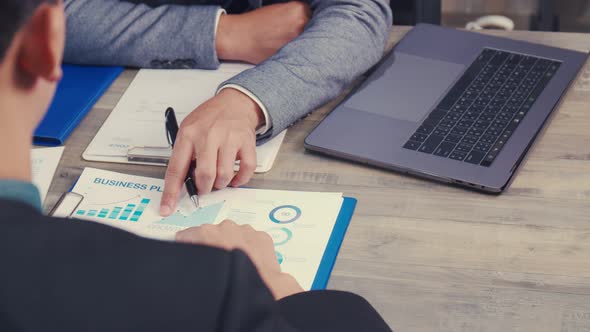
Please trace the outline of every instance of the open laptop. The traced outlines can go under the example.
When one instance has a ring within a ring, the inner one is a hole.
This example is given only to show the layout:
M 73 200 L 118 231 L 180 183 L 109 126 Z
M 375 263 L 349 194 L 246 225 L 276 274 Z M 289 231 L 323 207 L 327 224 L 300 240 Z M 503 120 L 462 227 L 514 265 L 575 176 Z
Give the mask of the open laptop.
M 306 149 L 444 182 L 457 184 L 492 193 L 500 193 L 506 188 L 523 158 L 560 99 L 587 59 L 589 54 L 424 24 L 412 29 L 373 70 L 366 81 L 334 110 L 305 140 Z

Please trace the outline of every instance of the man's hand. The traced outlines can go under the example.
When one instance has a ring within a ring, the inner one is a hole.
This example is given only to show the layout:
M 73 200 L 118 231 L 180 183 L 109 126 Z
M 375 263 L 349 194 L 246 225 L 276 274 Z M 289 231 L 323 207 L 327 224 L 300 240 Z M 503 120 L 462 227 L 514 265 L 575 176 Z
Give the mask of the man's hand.
M 262 279 L 269 288 L 277 300 L 304 291 L 301 287 L 291 275 L 282 273 L 276 256 L 272 239 L 267 233 L 254 230 L 250 225 L 244 225 L 240 226 L 232 221 L 226 220 L 218 225 L 205 225 L 191 228 L 177 233 L 176 240 L 180 242 L 205 245 L 216 247 L 227 250 L 239 249 L 245 252 L 253 262 L 257 269 Z
M 239 186 L 248 182 L 252 176 L 256 167 L 256 142 L 255 131 L 264 121 L 264 117 L 259 106 L 249 97 L 234 89 L 224 89 L 219 94 L 200 106 L 183 121 L 167 170 L 163 197 L 161 203 L 160 213 L 165 216 L 170 215 L 174 210 L 190 163 L 194 157 L 198 163 L 194 176 L 199 194 L 208 194 L 213 188 L 222 189 L 229 185 Z M 221 15 L 216 40 L 218 56 L 226 60 L 239 60 L 258 64 L 274 54 L 281 48 L 301 34 L 311 15 L 309 5 L 296 1 L 261 7 L 254 11 L 238 15 Z M 234 178 L 233 166 L 236 160 L 240 160 L 240 170 Z
M 309 21 L 311 16 L 311 10 L 307 4 L 297 1 L 293 1 L 285 3 L 275 4 L 262 7 L 253 11 L 237 15 L 221 15 L 216 36 L 216 48 L 219 59 L 244 61 L 254 64 L 259 64 L 271 56 L 302 33 L 305 26 Z
M 256 153 L 256 128 L 264 122 L 264 117 L 258 105 L 247 96 L 237 90 L 229 88 L 223 90 L 217 95 L 200 106 L 185 118 L 181 125 L 172 155 L 167 168 L 164 191 L 161 202 L 160 213 L 164 216 L 170 215 L 175 209 L 179 193 L 183 189 L 184 180 L 192 160 L 196 158 L 196 168 L 194 177 L 199 194 L 207 194 L 214 188 L 221 189 L 226 187 L 230 184 L 235 187 L 240 186 L 248 182 L 254 173 L 257 164 Z M 234 178 L 234 166 L 236 160 L 240 160 L 240 170 Z

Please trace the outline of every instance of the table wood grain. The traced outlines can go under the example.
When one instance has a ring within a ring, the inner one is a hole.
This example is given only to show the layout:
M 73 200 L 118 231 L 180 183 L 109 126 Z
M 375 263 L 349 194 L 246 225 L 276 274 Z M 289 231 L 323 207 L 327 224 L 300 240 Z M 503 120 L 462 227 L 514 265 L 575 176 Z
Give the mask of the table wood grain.
M 304 150 L 303 140 L 334 106 L 337 100 L 323 107 L 291 128 L 273 169 L 266 174 L 256 175 L 250 185 L 257 188 L 324 191 L 337 191 L 358 198 L 359 204 L 343 244 L 328 288 L 354 291 L 367 298 L 397 331 L 551 331 L 574 332 L 590 331 L 590 65 L 586 64 L 585 68 L 564 98 L 549 125 L 541 134 L 509 190 L 501 196 L 490 196 L 310 153 Z M 51 208 L 62 194 L 69 189 L 86 166 L 145 176 L 164 177 L 164 168 L 89 162 L 83 160 L 81 155 L 118 101 L 137 71 L 127 69 L 106 93 L 67 141 L 66 148 L 45 204 L 46 209 Z M 590 34 L 530 32 L 489 32 L 493 34 L 582 51 L 590 48 Z M 409 27 L 397 27 L 392 30 L 389 49 L 408 31 Z

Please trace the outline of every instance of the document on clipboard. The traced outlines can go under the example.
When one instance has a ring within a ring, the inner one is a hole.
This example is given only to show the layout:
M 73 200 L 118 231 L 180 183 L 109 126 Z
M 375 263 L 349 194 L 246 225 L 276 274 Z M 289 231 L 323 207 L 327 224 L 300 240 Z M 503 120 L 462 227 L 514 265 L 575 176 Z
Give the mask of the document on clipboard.
M 187 193 L 183 191 L 175 213 L 167 217 L 159 216 L 159 205 L 165 180 L 118 173 L 86 167 L 70 193 L 65 194 L 50 215 L 57 217 L 69 218 L 73 222 L 86 220 L 122 229 L 140 236 L 161 240 L 174 240 L 176 232 L 190 227 L 208 224 L 217 224 L 226 219 L 230 219 L 241 225 L 248 224 L 257 230 L 267 232 L 273 241 L 277 258 L 282 270 L 293 275 L 305 290 L 325 288 L 356 205 L 356 198 L 344 197 L 342 193 L 318 192 L 306 192 L 244 188 L 226 188 L 201 197 L 201 207 L 196 210 Z
M 220 84 L 243 71 L 252 67 L 252 65 L 237 63 L 224 63 L 216 70 L 161 70 L 141 69 L 117 105 L 83 154 L 84 160 L 106 162 L 142 164 L 165 166 L 172 151 L 166 137 L 164 112 L 169 106 L 174 108 L 180 122 L 196 107 L 215 95 L 217 89 Z M 257 148 L 257 174 L 269 171 L 273 165 L 286 133 L 285 131 Z M 236 170 L 240 167 L 237 161 Z

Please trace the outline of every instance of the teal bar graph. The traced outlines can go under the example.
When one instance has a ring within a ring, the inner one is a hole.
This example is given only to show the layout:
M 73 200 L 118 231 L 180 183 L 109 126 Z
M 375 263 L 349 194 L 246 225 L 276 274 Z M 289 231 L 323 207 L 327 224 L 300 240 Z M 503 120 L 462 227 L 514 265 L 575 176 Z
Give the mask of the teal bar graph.
M 77 210 L 76 215 L 81 216 L 95 217 L 103 219 L 119 220 L 124 221 L 138 222 L 140 218 L 149 204 L 151 200 L 147 198 L 143 198 L 138 205 L 130 203 L 124 207 L 120 206 L 116 206 L 111 209 L 107 208 L 102 208 L 99 210 L 92 209 L 88 210 Z
M 102 209 L 101 209 L 98 215 L 99 218 L 106 218 L 107 214 L 108 216 L 109 209 L 104 208 Z
M 111 213 L 108 218 L 111 219 L 116 219 L 119 215 L 122 209 L 121 207 L 115 207 Z
M 136 205 L 134 204 L 128 204 L 124 210 L 123 209 L 123 213 L 119 219 L 120 220 L 126 221 L 133 210 L 135 209 Z
M 133 214 L 130 219 L 130 221 L 135 222 L 137 222 L 143 213 L 150 201 L 150 199 L 149 199 L 143 198 L 145 199 L 142 199 L 140 204 Z

